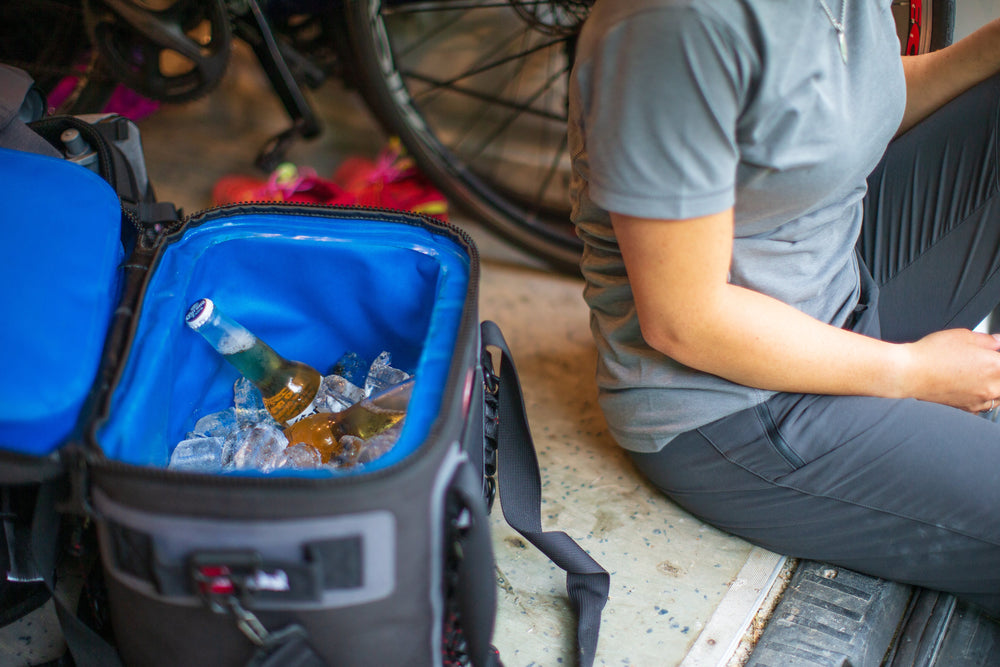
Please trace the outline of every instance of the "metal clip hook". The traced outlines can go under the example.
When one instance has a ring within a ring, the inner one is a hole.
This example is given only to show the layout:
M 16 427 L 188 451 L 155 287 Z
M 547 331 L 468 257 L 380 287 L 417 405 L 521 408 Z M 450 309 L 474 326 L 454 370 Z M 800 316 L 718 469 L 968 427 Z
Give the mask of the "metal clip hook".
M 260 621 L 254 614 L 243 607 L 235 597 L 231 597 L 227 601 L 236 619 L 236 623 L 239 630 L 254 644 L 259 647 L 265 646 L 269 637 L 269 633 Z

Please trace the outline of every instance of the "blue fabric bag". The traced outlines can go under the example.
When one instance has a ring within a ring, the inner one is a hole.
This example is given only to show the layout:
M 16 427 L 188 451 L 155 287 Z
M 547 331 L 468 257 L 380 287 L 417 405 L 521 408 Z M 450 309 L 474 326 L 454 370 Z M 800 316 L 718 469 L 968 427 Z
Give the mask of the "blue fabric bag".
M 123 248 L 120 236 L 121 207 L 115 191 L 99 175 L 64 160 L 0 148 L 0 172 L 6 189 L 4 222 L 0 231 L 0 269 L 5 323 L 0 329 L 0 348 L 4 355 L 5 381 L 0 384 L 0 449 L 39 457 L 49 455 L 70 435 L 97 373 L 107 332 L 119 297 Z M 53 183 L 51 191 L 38 192 L 39 183 Z M 39 196 L 14 196 L 34 192 Z

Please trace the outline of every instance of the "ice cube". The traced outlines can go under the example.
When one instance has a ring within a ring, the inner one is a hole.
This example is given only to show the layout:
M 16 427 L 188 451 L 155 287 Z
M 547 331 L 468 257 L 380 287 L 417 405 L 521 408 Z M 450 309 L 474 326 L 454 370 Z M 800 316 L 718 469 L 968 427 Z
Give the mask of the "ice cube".
M 339 438 L 340 452 L 335 456 L 331 457 L 328 466 L 334 469 L 348 468 L 355 465 L 359 454 L 364 444 L 364 440 L 355 436 L 349 435 L 344 435 Z
M 266 473 L 275 469 L 281 462 L 284 450 L 289 444 L 281 429 L 275 425 L 264 423 L 244 430 L 244 435 L 233 455 L 233 465 L 238 469 L 256 469 Z
M 255 385 L 244 377 L 239 377 L 234 385 L 234 410 L 236 419 L 241 426 L 274 421 L 266 409 L 260 392 Z
M 336 375 L 343 377 L 353 384 L 359 386 L 363 385 L 365 377 L 368 371 L 368 364 L 360 355 L 352 351 L 348 351 L 334 364 L 327 374 Z
M 398 440 L 403 427 L 403 420 L 374 436 L 364 441 L 357 459 L 358 464 L 362 464 L 369 463 L 381 457 L 393 448 Z
M 313 447 L 304 443 L 297 443 L 286 448 L 282 455 L 278 468 L 287 469 L 315 469 L 321 464 L 321 455 L 319 451 Z
M 229 469 L 234 467 L 234 456 L 236 452 L 242 444 L 246 435 L 249 431 L 251 427 L 236 427 L 230 431 L 223 442 L 222 453 L 223 470 Z
M 219 437 L 195 437 L 183 440 L 177 444 L 171 455 L 168 467 L 175 470 L 192 472 L 215 473 L 221 471 L 223 464 L 222 456 L 223 448 L 223 439 Z
M 188 438 L 199 437 L 216 437 L 225 438 L 233 428 L 235 428 L 237 423 L 234 408 L 231 407 L 225 410 L 209 414 L 202 417 L 197 421 L 192 430 L 187 435 Z
M 409 378 L 409 374 L 391 365 L 391 354 L 387 351 L 383 351 L 370 365 L 364 385 L 365 396 L 370 396 L 403 382 Z
M 340 375 L 328 375 L 323 378 L 316 400 L 317 412 L 339 412 L 364 398 L 364 390 Z

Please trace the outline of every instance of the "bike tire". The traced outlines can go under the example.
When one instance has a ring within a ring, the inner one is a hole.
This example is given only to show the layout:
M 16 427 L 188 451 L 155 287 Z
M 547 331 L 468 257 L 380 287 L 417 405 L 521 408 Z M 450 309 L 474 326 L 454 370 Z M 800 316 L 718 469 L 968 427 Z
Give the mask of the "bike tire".
M 566 92 L 578 20 L 569 29 L 544 32 L 543 18 L 533 25 L 518 9 L 518 3 L 497 1 L 385 2 L 378 0 L 352 0 L 344 5 L 353 49 L 356 84 L 385 130 L 399 137 L 422 171 L 458 206 L 468 211 L 497 235 L 561 271 L 577 273 L 582 246 L 569 219 L 569 158 L 566 146 Z
M 577 31 L 591 2 L 567 0 L 524 3 L 513 0 L 350 0 L 343 5 L 351 42 L 355 83 L 384 129 L 398 136 L 424 172 L 455 203 L 470 212 L 489 229 L 508 242 L 564 272 L 578 274 L 582 245 L 570 220 L 570 162 L 565 135 L 568 82 Z M 915 29 L 920 53 L 952 43 L 956 0 L 909 0 L 893 2 L 903 53 Z M 911 21 L 910 14 L 914 4 L 918 11 Z

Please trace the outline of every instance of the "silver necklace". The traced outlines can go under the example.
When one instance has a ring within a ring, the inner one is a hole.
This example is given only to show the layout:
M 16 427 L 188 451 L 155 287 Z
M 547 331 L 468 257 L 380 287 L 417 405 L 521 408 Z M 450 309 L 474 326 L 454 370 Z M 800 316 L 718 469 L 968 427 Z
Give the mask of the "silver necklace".
M 827 17 L 838 36 L 840 50 L 843 62 L 846 64 L 848 59 L 848 55 L 845 31 L 847 7 L 848 0 L 842 0 L 842 9 L 839 21 L 835 18 L 831 10 L 824 0 L 818 0 Z

